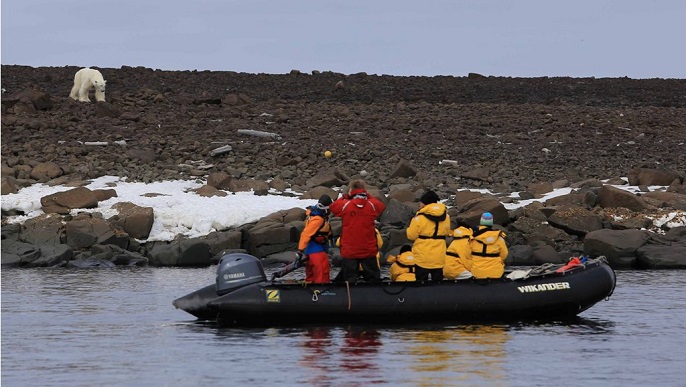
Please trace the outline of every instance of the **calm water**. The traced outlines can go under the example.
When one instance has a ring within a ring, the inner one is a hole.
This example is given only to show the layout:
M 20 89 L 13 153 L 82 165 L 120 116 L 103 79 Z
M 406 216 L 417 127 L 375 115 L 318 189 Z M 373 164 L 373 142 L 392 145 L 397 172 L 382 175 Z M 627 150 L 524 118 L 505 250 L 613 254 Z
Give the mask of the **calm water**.
M 171 300 L 214 281 L 214 267 L 202 269 L 174 269 L 146 268 L 102 270 L 2 269 L 2 386 L 108 386 L 293 385 L 348 386 L 378 384 L 402 385 L 575 386 L 686 386 L 686 271 L 619 271 L 616 291 L 610 300 L 597 304 L 572 323 L 496 325 L 436 325 L 397 327 L 353 326 L 253 329 L 224 328 L 194 321 L 193 317 L 173 308 Z

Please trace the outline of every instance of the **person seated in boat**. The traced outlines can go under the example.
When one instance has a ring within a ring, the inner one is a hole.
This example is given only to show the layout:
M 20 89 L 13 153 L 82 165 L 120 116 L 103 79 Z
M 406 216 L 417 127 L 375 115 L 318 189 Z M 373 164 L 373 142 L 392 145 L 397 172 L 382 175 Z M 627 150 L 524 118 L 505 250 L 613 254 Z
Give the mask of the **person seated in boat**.
M 361 180 L 354 180 L 350 182 L 348 192 L 332 203 L 330 207 L 331 213 L 342 218 L 341 245 L 342 263 L 341 261 L 342 281 L 351 282 L 356 282 L 358 278 L 358 270 L 360 263 L 362 266 L 364 280 L 368 282 L 381 282 L 379 265 L 376 257 L 379 251 L 375 231 L 375 220 L 382 214 L 385 209 L 384 203 L 367 192 L 365 183 Z
M 486 212 L 481 215 L 479 229 L 474 232 L 470 241 L 472 261 L 471 271 L 474 277 L 479 279 L 488 278 L 500 278 L 504 274 L 505 262 L 508 255 L 508 249 L 505 240 L 505 233 L 499 230 L 493 229 L 493 216 L 490 212 Z
M 391 263 L 390 270 L 391 281 L 398 282 L 402 282 L 415 281 L 415 268 L 414 257 L 412 253 L 412 247 L 409 245 L 403 245 L 400 250 L 398 256 L 388 255 L 387 263 Z
M 328 251 L 329 239 L 332 234 L 328 219 L 329 213 L 329 207 L 332 203 L 332 199 L 326 194 L 320 197 L 317 204 L 307 208 L 306 212 L 305 227 L 301 233 L 298 245 L 298 249 L 303 255 L 308 257 L 305 270 L 306 274 L 306 282 L 311 283 L 330 283 L 330 267 Z
M 446 251 L 446 262 L 443 270 L 443 274 L 446 279 L 468 279 L 472 277 L 471 269 L 472 265 L 472 260 L 470 243 L 470 239 L 473 233 L 472 229 L 466 226 L 460 225 L 453 232 L 453 239 Z
M 415 261 L 415 275 L 417 281 L 428 281 L 430 276 L 432 282 L 442 281 L 443 277 L 443 269 L 446 257 L 446 237 L 451 233 L 450 220 L 446 206 L 439 202 L 439 197 L 434 191 L 430 190 L 421 195 L 419 209 L 406 231 L 406 235 L 409 240 L 414 241 L 412 251 Z

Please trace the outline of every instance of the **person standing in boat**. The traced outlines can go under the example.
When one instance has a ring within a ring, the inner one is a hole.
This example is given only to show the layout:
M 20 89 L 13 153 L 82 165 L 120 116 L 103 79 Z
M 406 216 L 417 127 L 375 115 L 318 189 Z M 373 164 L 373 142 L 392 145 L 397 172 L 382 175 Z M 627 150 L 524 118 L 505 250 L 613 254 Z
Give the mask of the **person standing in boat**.
M 500 278 L 504 274 L 505 262 L 508 255 L 508 249 L 505 240 L 505 233 L 499 230 L 493 229 L 493 216 L 490 212 L 486 212 L 481 215 L 479 229 L 474 232 L 470 241 L 470 245 L 472 258 L 472 266 L 471 271 L 474 277 L 479 279 L 488 278 Z
M 415 266 L 414 257 L 412 253 L 412 246 L 408 245 L 403 245 L 400 250 L 398 256 L 388 255 L 387 263 L 391 263 L 390 270 L 391 281 L 398 282 L 410 282 L 415 281 Z
M 378 228 L 375 227 L 377 246 L 378 251 L 376 257 L 377 261 L 377 265 L 381 268 L 380 262 L 381 254 L 381 250 L 383 246 L 383 238 Z M 343 274 L 340 270 L 332 282 L 343 282 Z M 361 263 L 358 267 L 358 277 L 363 276 L 363 269 Z M 335 247 L 341 248 L 341 239 L 340 237 L 336 239 Z
M 473 230 L 460 224 L 453 232 L 453 239 L 447 249 L 446 256 L 446 262 L 443 271 L 444 277 L 448 279 L 468 279 L 472 277 L 471 269 L 472 263 L 470 239 L 473 234 Z
M 305 226 L 300 236 L 298 248 L 303 255 L 308 257 L 305 270 L 306 274 L 306 282 L 311 283 L 330 283 L 330 267 L 328 251 L 329 239 L 332 234 L 328 219 L 329 213 L 329 207 L 332 203 L 332 199 L 326 194 L 321 196 L 316 205 L 308 207 L 306 213 Z
M 375 221 L 385 210 L 385 205 L 378 199 L 367 193 L 365 183 L 361 180 L 354 180 L 350 182 L 348 192 L 332 203 L 330 207 L 331 213 L 342 218 L 341 245 L 341 255 L 342 259 L 341 266 L 341 281 L 356 282 L 358 278 L 358 268 L 361 263 L 364 281 L 377 282 L 381 280 L 380 269 L 376 258 L 378 251 Z
M 446 206 L 439 202 L 439 197 L 434 191 L 430 190 L 423 194 L 420 200 L 420 208 L 412 219 L 406 233 L 408 239 L 414 241 L 412 251 L 415 262 L 415 276 L 417 281 L 428 281 L 430 276 L 432 282 L 442 281 L 443 277 L 443 269 L 446 257 L 446 237 L 451 233 L 450 220 Z

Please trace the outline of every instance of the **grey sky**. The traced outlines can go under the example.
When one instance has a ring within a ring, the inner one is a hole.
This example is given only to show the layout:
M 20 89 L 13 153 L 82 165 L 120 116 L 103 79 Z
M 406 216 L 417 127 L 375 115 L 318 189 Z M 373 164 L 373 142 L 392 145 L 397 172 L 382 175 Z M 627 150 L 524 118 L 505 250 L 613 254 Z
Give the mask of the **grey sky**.
M 363 71 L 372 74 L 411 75 L 465 75 L 470 72 L 500 76 L 544 76 L 662 78 L 686 78 L 686 0 L 585 0 L 567 1 L 545 0 L 472 0 L 460 1 L 354 0 L 338 1 L 316 0 L 269 1 L 263 0 L 34 0 L 1 0 L 2 63 L 36 66 L 92 66 L 117 68 L 123 65 L 169 70 L 225 70 L 254 73 L 286 73 L 293 69 L 331 71 L 349 74 Z

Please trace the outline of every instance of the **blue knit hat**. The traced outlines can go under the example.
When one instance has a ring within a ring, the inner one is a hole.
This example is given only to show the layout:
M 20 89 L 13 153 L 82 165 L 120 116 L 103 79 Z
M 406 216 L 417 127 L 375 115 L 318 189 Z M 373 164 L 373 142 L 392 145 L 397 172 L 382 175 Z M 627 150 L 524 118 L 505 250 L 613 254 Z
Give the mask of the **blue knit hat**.
M 493 226 L 493 216 L 490 212 L 487 212 L 483 213 L 480 219 L 480 225 L 485 226 Z

